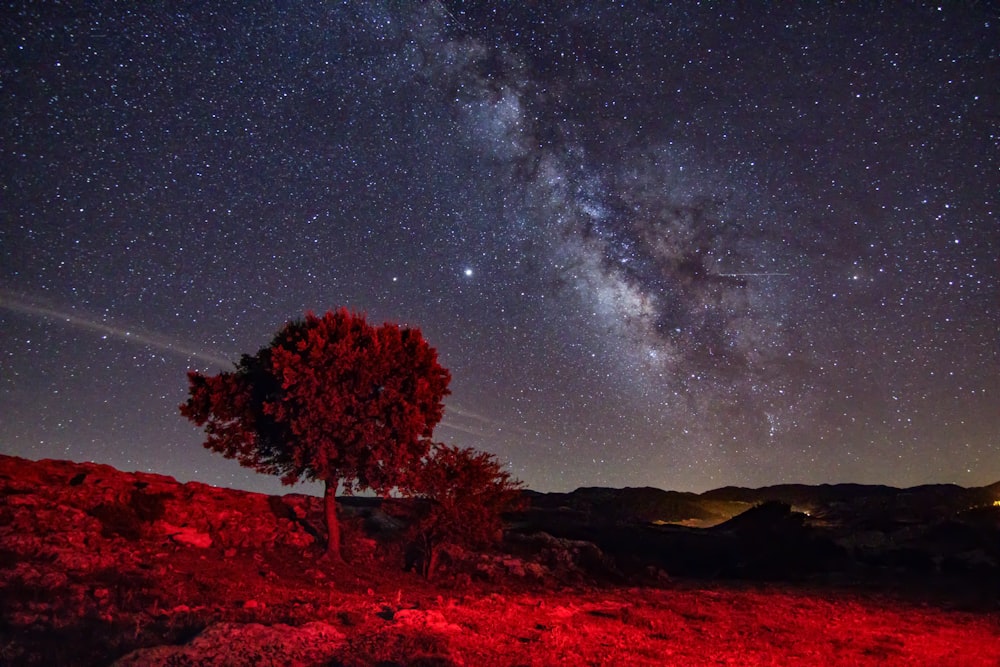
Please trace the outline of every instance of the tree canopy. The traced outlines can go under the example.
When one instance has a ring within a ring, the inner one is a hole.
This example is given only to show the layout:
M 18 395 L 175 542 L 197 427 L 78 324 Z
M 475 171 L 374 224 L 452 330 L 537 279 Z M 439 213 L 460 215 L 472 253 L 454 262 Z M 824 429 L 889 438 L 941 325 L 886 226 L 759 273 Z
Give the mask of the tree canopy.
M 425 576 L 433 576 L 441 548 L 446 545 L 474 548 L 489 546 L 499 540 L 503 528 L 502 513 L 517 508 L 520 502 L 522 483 L 511 476 L 493 454 L 469 448 L 462 448 L 435 442 L 430 454 L 421 467 L 414 489 L 417 497 L 424 499 L 423 509 L 414 526 L 414 535 L 423 555 L 422 569 Z
M 430 437 L 443 416 L 443 399 L 449 392 L 450 373 L 438 363 L 436 350 L 427 343 L 419 330 L 387 323 L 375 328 L 362 316 L 342 308 L 319 317 L 307 312 L 305 319 L 287 323 L 268 345 L 253 355 L 243 355 L 233 371 L 211 376 L 189 371 L 189 399 L 179 407 L 182 414 L 207 432 L 206 447 L 259 472 L 278 475 L 286 485 L 302 479 L 324 481 L 329 534 L 328 551 L 339 553 L 339 537 L 334 498 L 340 484 L 346 493 L 369 489 L 381 494 L 410 485 L 430 447 Z

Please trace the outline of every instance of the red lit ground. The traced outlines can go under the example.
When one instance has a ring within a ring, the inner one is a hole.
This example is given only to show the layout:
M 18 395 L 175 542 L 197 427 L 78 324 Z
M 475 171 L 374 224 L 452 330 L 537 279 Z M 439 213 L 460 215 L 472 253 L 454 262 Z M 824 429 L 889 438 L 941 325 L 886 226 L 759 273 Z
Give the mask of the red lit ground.
M 399 548 L 374 542 L 355 520 L 344 521 L 348 564 L 334 565 L 319 559 L 320 547 L 291 521 L 277 518 L 291 501 L 191 484 L 181 485 L 166 477 L 122 473 L 109 467 L 0 457 L 0 665 L 312 665 L 340 666 L 691 665 L 914 665 L 967 667 L 1000 665 L 1000 611 L 995 603 L 956 606 L 957 595 L 931 597 L 913 592 L 876 593 L 817 585 L 806 587 L 670 580 L 653 587 L 597 585 L 584 578 L 526 577 L 531 564 L 514 558 L 484 574 L 474 567 L 463 575 L 448 571 L 435 584 L 403 571 Z
M 412 575 L 346 566 L 334 570 L 287 552 L 266 557 L 243 554 L 228 558 L 189 546 L 142 553 L 144 566 L 61 587 L 72 595 L 54 600 L 36 588 L 26 605 L 9 598 L 5 604 L 4 664 L 102 664 L 138 647 L 184 643 L 212 624 L 230 622 L 300 627 L 319 620 L 329 632 L 319 640 L 312 634 L 290 639 L 286 652 L 270 656 L 280 664 L 351 665 L 723 665 L 1000 665 L 1000 617 L 996 614 L 961 612 L 879 596 L 768 587 L 668 584 L 659 588 L 579 587 L 571 589 L 478 583 L 438 588 Z M 186 651 L 193 661 L 168 664 L 252 664 L 262 656 L 241 637 L 233 647 L 214 639 L 216 645 L 138 654 L 124 664 L 167 664 L 168 655 Z M 197 657 L 207 649 L 212 656 L 231 654 L 231 661 L 213 662 Z M 311 643 L 307 651 L 296 643 Z

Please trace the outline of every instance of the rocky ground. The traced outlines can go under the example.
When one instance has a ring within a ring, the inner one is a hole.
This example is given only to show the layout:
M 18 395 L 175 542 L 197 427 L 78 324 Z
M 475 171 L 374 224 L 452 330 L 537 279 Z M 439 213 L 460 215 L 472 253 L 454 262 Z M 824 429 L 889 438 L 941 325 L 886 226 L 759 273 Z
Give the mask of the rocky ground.
M 274 497 L 177 482 L 164 476 L 120 472 L 108 466 L 0 457 L 0 664 L 7 665 L 622 665 L 807 665 L 1000 665 L 1000 609 L 986 601 L 930 593 L 930 588 L 889 586 L 812 576 L 782 581 L 679 577 L 657 565 L 614 558 L 590 542 L 536 533 L 513 534 L 502 552 L 487 554 L 454 553 L 434 583 L 403 571 L 404 545 L 399 542 L 400 511 L 364 501 L 344 504 L 346 565 L 323 560 L 319 542 L 323 536 L 318 498 L 298 495 Z

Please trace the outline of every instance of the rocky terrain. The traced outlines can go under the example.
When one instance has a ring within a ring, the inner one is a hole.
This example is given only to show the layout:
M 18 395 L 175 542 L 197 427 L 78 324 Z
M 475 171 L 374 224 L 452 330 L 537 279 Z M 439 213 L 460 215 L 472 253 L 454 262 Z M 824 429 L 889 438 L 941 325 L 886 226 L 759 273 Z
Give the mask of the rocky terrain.
M 659 664 L 1000 665 L 1000 608 L 997 584 L 1000 538 L 999 485 L 977 489 L 930 487 L 908 490 L 853 486 L 722 489 L 699 495 L 647 489 L 581 489 L 571 494 L 526 494 L 531 504 L 510 519 L 506 540 L 497 553 L 450 552 L 433 582 L 404 571 L 406 503 L 348 498 L 342 503 L 346 565 L 323 560 L 320 498 L 293 494 L 279 497 L 222 489 L 151 474 L 121 472 L 106 465 L 0 457 L 0 665 L 576 665 Z
M 655 566 L 681 576 L 759 580 L 846 579 L 875 583 L 889 579 L 909 581 L 926 588 L 962 589 L 988 607 L 1000 599 L 1000 482 L 989 486 L 969 489 L 952 485 L 932 485 L 903 489 L 881 486 L 849 484 L 812 486 L 786 485 L 754 489 L 728 487 L 699 494 L 665 491 L 651 488 L 627 489 L 582 488 L 567 494 L 539 494 L 528 492 L 531 508 L 517 517 L 516 530 L 529 533 L 543 531 L 552 535 L 592 542 L 626 571 Z

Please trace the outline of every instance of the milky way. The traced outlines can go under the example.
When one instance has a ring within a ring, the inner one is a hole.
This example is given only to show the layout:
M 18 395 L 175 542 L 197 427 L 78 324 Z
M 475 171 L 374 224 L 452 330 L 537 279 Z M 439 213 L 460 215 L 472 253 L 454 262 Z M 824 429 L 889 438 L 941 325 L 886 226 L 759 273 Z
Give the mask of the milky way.
M 990 483 L 1000 477 L 998 250 L 1000 17 L 976 3 L 896 9 L 833 7 L 742 8 L 582 3 L 553 7 L 375 3 L 150 7 L 132 11 L 107 2 L 72 11 L 24 5 L 3 21 L 5 115 L 0 286 L 2 451 L 27 456 L 90 459 L 215 483 L 270 490 L 278 486 L 200 449 L 200 434 L 177 415 L 188 367 L 214 371 L 263 345 L 287 319 L 342 305 L 421 328 L 455 378 L 438 439 L 494 451 L 531 487 L 545 490 L 600 485 L 690 489 L 785 482 Z

